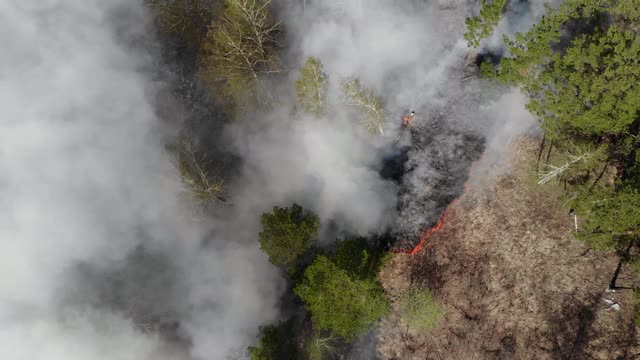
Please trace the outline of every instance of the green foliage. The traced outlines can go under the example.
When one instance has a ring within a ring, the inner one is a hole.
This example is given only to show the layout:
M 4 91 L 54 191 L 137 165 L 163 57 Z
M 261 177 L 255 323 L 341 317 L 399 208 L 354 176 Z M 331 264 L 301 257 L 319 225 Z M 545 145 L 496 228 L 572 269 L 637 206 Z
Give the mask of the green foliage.
M 625 172 L 625 178 L 628 185 L 636 188 L 640 189 L 640 138 L 637 136 L 631 139 L 627 139 L 629 144 L 632 147 L 628 150 L 625 145 L 621 146 L 620 153 L 625 154 L 624 158 L 628 159 L 627 160 Z
M 411 327 L 420 331 L 428 331 L 436 327 L 441 321 L 444 314 L 441 306 L 434 300 L 432 295 L 428 289 L 412 288 L 408 290 L 400 297 L 399 302 L 400 314 L 403 320 Z
M 390 257 L 390 254 L 381 250 L 370 248 L 364 238 L 359 238 L 340 241 L 337 245 L 333 255 L 332 259 L 338 267 L 346 271 L 350 277 L 363 280 L 374 279 L 378 276 L 379 271 Z
M 499 66 L 491 68 L 489 64 L 483 64 L 482 72 L 508 84 L 519 86 L 529 98 L 527 109 L 539 118 L 547 136 L 559 151 L 552 161 L 542 167 L 540 184 L 552 179 L 562 179 L 571 204 L 578 214 L 579 224 L 578 236 L 597 249 L 612 249 L 637 237 L 636 232 L 640 224 L 640 197 L 637 190 L 640 183 L 640 168 L 637 164 L 638 132 L 640 125 L 640 48 L 640 8 L 637 0 L 566 0 L 557 9 L 547 8 L 547 14 L 526 33 L 518 33 L 511 39 L 505 38 L 509 56 L 501 60 Z M 603 184 L 601 178 L 606 172 L 608 179 Z
M 506 0 L 482 0 L 480 12 L 478 16 L 470 17 L 465 20 L 466 30 L 464 37 L 467 41 L 470 47 L 478 47 L 481 40 L 490 36 L 499 22 L 504 8 L 507 2 Z
M 640 191 L 635 187 L 620 185 L 616 186 L 598 187 L 592 191 L 584 190 L 580 192 L 573 202 L 574 208 L 582 220 L 579 236 L 585 240 L 592 247 L 598 249 L 614 249 L 619 242 L 627 242 L 632 238 L 637 237 L 636 231 L 640 226 Z
M 316 236 L 319 229 L 319 219 L 317 215 L 309 213 L 305 213 L 300 205 L 294 204 L 288 208 L 273 207 L 273 213 L 264 213 L 261 218 L 262 230 L 259 235 L 259 240 L 261 248 L 269 257 L 270 261 L 275 265 L 288 267 L 294 264 L 297 259 L 309 248 L 311 244 L 310 240 Z
M 247 107 L 252 103 L 267 104 L 273 100 L 264 88 L 264 77 L 279 72 L 280 68 L 276 52 L 276 42 L 275 38 L 278 32 L 278 25 L 273 20 L 270 13 L 268 0 L 225 0 L 223 14 L 217 19 L 213 21 L 203 42 L 202 49 L 201 62 L 205 79 L 211 83 L 214 90 L 232 104 L 233 111 Z
M 322 116 L 325 112 L 328 83 L 328 78 L 323 69 L 322 63 L 316 58 L 310 57 L 301 68 L 299 77 L 295 84 L 296 94 L 298 103 L 306 113 L 310 113 L 316 116 Z
M 370 329 L 378 319 L 388 313 L 388 303 L 384 296 L 383 290 L 375 278 L 363 280 L 356 278 L 347 271 L 341 268 L 328 257 L 321 255 L 316 258 L 312 264 L 304 271 L 304 280 L 295 287 L 294 291 L 302 299 L 307 309 L 312 315 L 315 328 L 322 330 L 329 330 L 349 341 Z
M 387 254 L 379 250 L 370 249 L 364 239 L 353 239 L 339 242 L 332 256 L 319 255 L 310 266 L 305 270 L 303 278 L 294 289 L 295 293 L 301 298 L 312 315 L 315 328 L 319 330 L 329 330 L 349 341 L 353 340 L 358 335 L 372 328 L 376 321 L 388 312 L 388 304 L 377 278 L 379 270 L 384 264 Z
M 357 117 L 367 131 L 372 134 L 379 133 L 383 134 L 382 127 L 383 123 L 386 121 L 387 117 L 382 101 L 376 97 L 371 89 L 364 88 L 358 79 L 343 82 L 343 90 L 345 97 L 346 103 L 357 111 Z
M 640 88 L 636 85 L 640 79 L 640 38 L 633 32 L 620 30 L 617 26 L 612 26 L 603 34 L 585 35 L 574 40 L 572 45 L 562 57 L 556 56 L 556 60 L 548 68 L 548 72 L 542 80 L 545 89 L 541 93 L 541 99 L 531 103 L 530 107 L 539 115 L 552 111 L 554 121 L 564 122 L 579 133 L 590 135 L 599 135 L 603 133 L 619 134 L 627 131 L 632 123 L 637 120 L 640 103 Z
M 295 341 L 295 337 L 291 325 L 288 321 L 277 326 L 272 325 L 261 328 L 258 343 L 254 346 L 248 348 L 249 355 L 251 360 L 294 360 L 299 359 L 298 347 Z
M 548 9 L 549 13 L 526 34 L 517 33 L 514 39 L 505 39 L 511 56 L 502 60 L 497 71 L 499 80 L 521 86 L 530 97 L 529 110 L 542 119 L 543 126 L 550 134 L 571 133 L 578 136 L 598 136 L 604 134 L 620 134 L 626 132 L 637 119 L 640 102 L 640 89 L 635 85 L 640 79 L 640 39 L 635 31 L 622 29 L 614 24 L 603 30 L 596 25 L 603 16 L 602 12 L 614 2 L 606 1 L 601 3 L 570 0 L 564 3 L 557 9 Z M 587 28 L 594 27 L 593 31 L 576 34 L 569 44 L 561 39 L 565 27 L 576 22 Z
M 616 2 L 616 3 L 611 12 L 615 19 L 617 23 L 633 28 L 637 31 L 639 30 L 640 16 L 640 3 L 636 0 L 620 0 Z

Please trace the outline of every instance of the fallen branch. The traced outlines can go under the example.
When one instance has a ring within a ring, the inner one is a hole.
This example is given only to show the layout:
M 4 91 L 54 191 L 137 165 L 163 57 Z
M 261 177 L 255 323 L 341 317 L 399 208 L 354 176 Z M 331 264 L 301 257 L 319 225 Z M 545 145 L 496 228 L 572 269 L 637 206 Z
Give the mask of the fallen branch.
M 590 152 L 586 152 L 579 156 L 575 156 L 569 153 L 568 152 L 569 161 L 562 165 L 558 167 L 551 164 L 545 164 L 546 167 L 552 170 L 545 172 L 541 172 L 539 175 L 540 178 L 537 185 L 542 185 L 557 177 L 562 174 L 570 168 L 575 164 L 581 161 L 585 161 L 592 157 L 594 153 Z

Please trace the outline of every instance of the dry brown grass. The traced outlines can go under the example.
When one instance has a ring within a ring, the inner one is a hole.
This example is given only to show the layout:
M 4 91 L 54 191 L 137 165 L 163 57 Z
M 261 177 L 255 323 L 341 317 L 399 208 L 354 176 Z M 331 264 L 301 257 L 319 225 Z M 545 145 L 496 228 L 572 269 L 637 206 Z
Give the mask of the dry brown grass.
M 452 215 L 442 229 L 431 237 L 422 252 L 412 257 L 397 255 L 381 273 L 382 284 L 392 301 L 392 308 L 397 311 L 396 299 L 412 284 L 429 287 L 444 308 L 444 323 L 427 335 L 408 328 L 396 313 L 382 322 L 378 351 L 381 359 L 600 359 L 631 358 L 640 351 L 636 337 L 630 291 L 609 294 L 605 292 L 618 260 L 614 254 L 591 251 L 573 236 L 573 221 L 559 199 L 526 184 L 531 174 L 530 160 L 538 154 L 538 143 L 531 139 L 520 139 L 515 147 L 512 169 L 491 180 L 476 181 L 452 210 Z M 604 300 L 615 299 L 621 306 L 621 311 L 610 310 Z M 635 281 L 632 273 L 626 273 L 627 281 Z

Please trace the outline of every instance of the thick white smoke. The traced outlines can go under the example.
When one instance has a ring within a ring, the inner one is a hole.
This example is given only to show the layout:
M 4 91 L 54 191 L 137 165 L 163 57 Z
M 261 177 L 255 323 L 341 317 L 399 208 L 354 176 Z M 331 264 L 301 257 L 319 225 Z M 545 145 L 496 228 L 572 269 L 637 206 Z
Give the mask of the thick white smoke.
M 208 247 L 201 245 L 212 226 L 215 230 L 223 224 L 203 225 L 192 221 L 187 205 L 181 199 L 179 179 L 162 141 L 163 130 L 149 101 L 159 86 L 149 80 L 153 53 L 150 19 L 141 2 L 121 0 L 5 0 L 0 2 L 0 35 L 3 47 L 0 59 L 0 237 L 2 248 L 0 267 L 0 358 L 8 360 L 69 359 L 176 359 L 190 356 L 152 331 L 146 332 L 143 320 L 167 316 L 179 322 L 178 336 L 192 340 L 192 357 L 200 359 L 222 359 L 231 352 L 242 352 L 253 340 L 259 324 L 275 320 L 280 278 L 260 253 L 253 238 L 235 238 L 233 231 L 219 231 Z M 137 265 L 138 259 L 130 256 L 139 245 L 164 264 L 150 271 Z
M 467 1 L 395 1 L 391 0 L 351 1 L 333 1 L 279 2 L 290 6 L 281 6 L 287 34 L 292 39 L 291 56 L 303 61 L 310 55 L 320 59 L 334 85 L 345 79 L 356 77 L 382 97 L 389 115 L 384 137 L 378 137 L 376 146 L 388 151 L 373 151 L 365 162 L 349 155 L 371 145 L 350 134 L 350 141 L 341 141 L 329 133 L 318 136 L 331 144 L 332 152 L 323 154 L 320 161 L 302 167 L 295 165 L 283 172 L 284 167 L 298 162 L 283 149 L 276 158 L 285 166 L 263 157 L 265 149 L 273 149 L 282 143 L 284 149 L 290 148 L 288 142 L 279 140 L 256 147 L 256 163 L 275 169 L 274 173 L 286 178 L 271 183 L 286 184 L 282 189 L 291 189 L 291 183 L 304 181 L 308 166 L 317 171 L 316 164 L 327 169 L 319 179 L 322 184 L 330 183 L 333 177 L 363 185 L 355 187 L 355 194 L 337 208 L 354 217 L 370 219 L 378 230 L 392 223 L 398 232 L 413 239 L 436 219 L 444 203 L 462 190 L 462 184 L 471 161 L 477 158 L 483 145 L 489 149 L 483 159 L 494 162 L 501 158 L 507 144 L 518 134 L 536 124 L 525 111 L 511 112 L 512 108 L 524 110 L 524 100 L 521 96 L 505 95 L 506 91 L 473 75 L 473 65 L 467 55 L 472 52 L 463 38 L 465 17 L 472 11 Z M 403 145 L 411 147 L 402 186 L 400 215 L 386 209 L 398 198 L 388 194 L 398 188 L 371 184 L 390 184 L 374 174 L 344 171 L 343 163 L 352 168 L 365 167 L 382 162 L 382 156 L 388 156 Z M 401 115 L 411 110 L 417 110 L 416 129 L 410 137 L 407 130 L 400 129 Z M 292 134 L 302 140 L 308 131 L 318 131 L 298 126 L 301 130 Z M 358 127 L 357 122 L 346 113 L 341 122 Z M 313 152 L 318 148 L 310 141 L 306 148 Z M 318 194 L 316 204 L 326 199 L 326 194 Z M 369 211 L 363 212 L 356 206 L 364 203 Z M 339 86 L 333 86 L 334 97 L 339 97 Z M 293 173 L 300 175 L 292 181 L 289 175 Z M 380 189 L 371 194 L 366 193 L 371 189 Z
M 274 1 L 290 42 L 284 56 L 301 63 L 309 56 L 319 57 L 330 81 L 330 113 L 323 119 L 310 119 L 300 115 L 289 122 L 290 109 L 284 108 L 249 119 L 240 125 L 232 127 L 231 134 L 235 140 L 235 150 L 245 159 L 243 178 L 234 200 L 242 208 L 267 209 L 275 204 L 285 205 L 295 200 L 320 215 L 322 219 L 352 234 L 366 235 L 386 230 L 395 222 L 398 186 L 390 180 L 382 179 L 379 173 L 383 157 L 392 151 L 399 135 L 400 113 L 411 108 L 422 110 L 428 102 L 436 103 L 444 101 L 437 91 L 449 81 L 446 76 L 451 64 L 464 56 L 465 46 L 458 38 L 447 34 L 448 21 L 455 13 L 441 13 L 438 5 L 422 4 L 418 5 L 397 1 L 307 1 Z M 384 136 L 364 134 L 357 119 L 341 105 L 341 82 L 358 77 L 365 86 L 372 88 L 384 100 L 389 116 L 383 129 Z
M 472 88 L 459 81 L 467 45 L 460 39 L 467 1 L 437 4 L 405 1 L 334 1 L 308 5 L 306 17 L 299 1 L 280 14 L 291 40 L 291 57 L 319 56 L 335 86 L 345 77 L 356 76 L 382 96 L 390 115 L 384 138 L 366 138 L 341 108 L 326 122 L 303 118 L 287 122 L 289 107 L 229 127 L 227 134 L 244 161 L 240 177 L 229 180 L 232 206 L 223 218 L 194 222 L 169 155 L 163 150 L 165 130 L 155 115 L 151 99 L 161 85 L 151 81 L 156 52 L 148 15 L 141 3 L 124 0 L 0 0 L 0 36 L 3 46 L 0 62 L 0 240 L 3 244 L 0 267 L 0 359 L 15 360 L 223 359 L 243 356 L 245 347 L 252 343 L 259 325 L 275 321 L 283 280 L 258 249 L 259 214 L 274 205 L 290 205 L 294 200 L 352 233 L 366 234 L 379 231 L 395 221 L 397 185 L 378 176 L 381 157 L 399 132 L 400 113 L 413 107 L 424 127 L 442 112 L 451 126 L 489 137 L 488 144 L 502 144 L 526 126 L 511 126 L 511 118 L 525 119 L 520 96 L 503 97 L 498 106 L 478 112 L 477 84 Z M 443 134 L 434 139 L 432 148 L 449 154 L 464 145 L 464 137 Z M 421 175 L 437 177 L 439 173 L 429 162 L 433 153 L 417 151 Z M 168 334 L 155 328 L 159 323 L 169 328 Z M 435 214 L 419 212 L 413 215 L 426 218 Z

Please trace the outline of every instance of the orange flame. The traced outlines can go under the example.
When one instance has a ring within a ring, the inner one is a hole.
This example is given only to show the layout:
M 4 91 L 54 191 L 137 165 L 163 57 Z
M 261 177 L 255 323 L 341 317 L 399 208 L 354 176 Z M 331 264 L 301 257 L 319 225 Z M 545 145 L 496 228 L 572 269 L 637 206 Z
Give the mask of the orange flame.
M 432 235 L 440 230 L 443 226 L 449 216 L 451 211 L 462 198 L 468 191 L 470 186 L 468 179 L 463 186 L 463 191 L 461 195 L 450 203 L 440 215 L 436 224 L 430 228 L 423 232 L 417 245 L 413 249 L 409 250 L 400 250 L 392 251 L 395 253 L 402 253 L 412 255 L 414 255 L 422 250 L 427 241 Z M 480 159 L 472 163 L 469 169 L 469 175 L 471 176 L 476 165 L 485 158 L 486 153 L 483 153 Z
M 419 242 L 413 249 L 409 250 L 399 250 L 394 252 L 399 253 L 403 253 L 411 255 L 414 255 L 422 250 L 427 241 L 433 234 L 437 232 L 442 228 L 450 213 L 450 211 L 461 198 L 457 198 L 441 213 L 436 224 L 421 234 Z
M 426 231 L 421 235 L 419 243 L 409 252 L 409 255 L 414 255 L 422 250 L 423 246 L 432 235 L 440 230 L 444 224 L 448 214 L 449 206 L 439 217 L 437 223 L 432 227 Z

